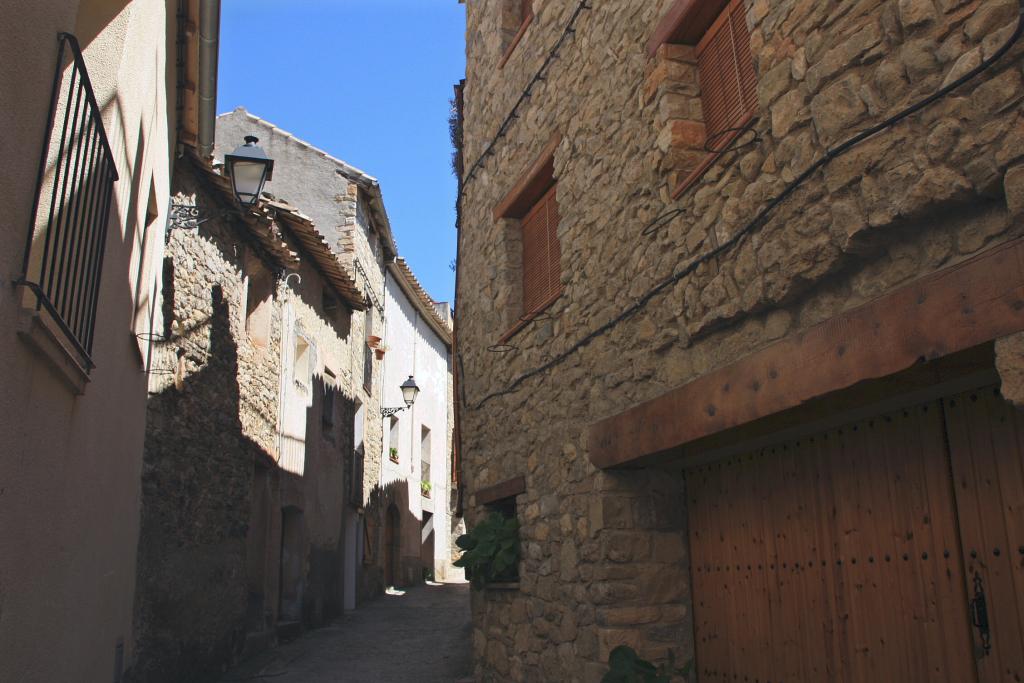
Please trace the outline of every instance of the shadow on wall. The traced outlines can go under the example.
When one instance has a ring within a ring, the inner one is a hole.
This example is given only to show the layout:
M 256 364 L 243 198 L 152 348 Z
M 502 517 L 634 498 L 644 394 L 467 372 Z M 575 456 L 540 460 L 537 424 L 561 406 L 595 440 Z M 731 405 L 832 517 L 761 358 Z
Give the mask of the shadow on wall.
M 142 482 L 142 513 L 135 608 L 135 654 L 125 680 L 150 683 L 214 680 L 223 667 L 271 646 L 285 623 L 299 629 L 320 626 L 343 613 L 345 518 L 355 514 L 345 497 L 347 472 L 351 472 L 355 401 L 314 376 L 308 411 L 303 475 L 283 471 L 269 452 L 244 434 L 241 414 L 252 407 L 241 400 L 238 346 L 231 328 L 232 313 L 219 284 L 210 289 L 209 317 L 176 336 L 164 351 L 197 370 L 182 381 L 150 396 Z M 182 287 L 179 306 L 207 310 Z M 231 262 L 223 246 L 220 255 Z
M 307 411 L 304 471 L 302 476 L 280 470 L 282 506 L 291 506 L 301 514 L 303 539 L 289 548 L 286 544 L 289 536 L 282 535 L 282 571 L 286 554 L 299 560 L 291 581 L 282 576 L 280 586 L 283 593 L 281 603 L 282 619 L 300 620 L 305 628 L 321 626 L 343 613 L 343 596 L 346 517 L 356 514 L 347 495 L 353 470 L 355 400 L 327 383 L 320 375 L 312 378 L 312 401 Z M 290 600 L 290 615 L 284 614 L 287 596 Z M 292 588 L 298 582 L 298 593 Z
M 360 593 L 365 599 L 380 594 L 388 587 L 407 587 L 422 583 L 426 567 L 421 559 L 420 543 L 422 523 L 409 509 L 410 496 L 413 492 L 411 482 L 404 480 L 396 480 L 382 487 L 378 486 L 371 491 L 365 511 L 363 571 L 360 584 Z M 415 494 L 419 495 L 418 485 Z
M 149 397 L 142 483 L 142 511 L 137 576 L 134 665 L 126 675 L 126 681 L 203 681 L 209 671 L 217 671 L 240 649 L 247 617 L 246 540 L 255 462 L 268 459 L 264 451 L 244 435 L 239 417 L 238 354 L 230 326 L 230 309 L 219 284 L 211 288 L 212 313 L 204 327 L 209 333 L 207 351 L 185 343 L 180 347 L 201 369 L 186 378 L 180 391 L 171 387 Z

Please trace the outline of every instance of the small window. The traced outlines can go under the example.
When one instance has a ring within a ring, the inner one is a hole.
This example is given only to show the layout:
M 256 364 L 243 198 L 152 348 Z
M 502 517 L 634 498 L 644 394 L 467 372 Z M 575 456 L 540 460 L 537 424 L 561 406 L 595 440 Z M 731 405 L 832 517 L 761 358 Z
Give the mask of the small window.
M 750 38 L 746 23 L 745 8 L 742 0 L 733 0 L 721 14 L 698 44 L 696 50 L 701 87 L 701 100 L 707 139 L 714 149 L 718 146 L 714 143 L 725 134 L 744 124 L 757 107 L 757 78 L 750 47 Z
M 364 359 L 364 372 L 363 381 L 364 389 L 368 394 L 372 394 L 373 378 L 373 370 L 374 352 L 372 346 L 371 338 L 374 337 L 373 312 L 374 310 L 372 306 L 367 308 L 364 316 L 365 322 L 365 342 L 363 351 Z
M 310 385 L 310 347 L 308 342 L 302 337 L 296 337 L 294 353 L 293 374 L 295 382 L 300 388 L 307 389 Z
M 334 373 L 329 369 L 325 368 L 324 394 L 322 404 L 322 431 L 324 436 L 328 438 L 333 438 L 334 424 L 336 387 L 335 383 L 336 377 Z
M 758 110 L 757 77 L 746 20 L 746 7 L 743 0 L 677 0 L 666 12 L 647 48 L 656 61 L 644 86 L 645 96 L 657 112 L 670 112 L 657 120 L 661 129 L 658 140 L 664 154 L 661 167 L 668 177 L 673 196 L 677 197 L 696 182 L 745 129 Z
M 338 301 L 325 287 L 322 292 L 322 310 L 329 320 L 333 320 L 334 316 L 336 316 L 339 310 Z
M 166 256 L 163 260 L 161 300 L 162 336 L 165 341 L 170 340 L 174 326 L 175 304 L 175 268 L 173 258 Z
M 502 0 L 501 32 L 502 36 L 502 46 L 503 52 L 497 68 L 502 69 L 522 39 L 527 29 L 534 19 L 533 0 Z
M 424 497 L 431 498 L 431 430 L 425 426 L 421 426 L 421 447 L 420 451 L 421 465 L 421 492 Z
M 399 449 L 400 431 L 399 427 L 400 421 L 398 417 L 393 415 L 390 418 L 389 443 L 388 441 L 389 451 L 389 458 L 391 462 L 398 464 L 400 461 Z
M 551 140 L 538 158 L 516 185 L 493 210 L 494 219 L 518 219 L 507 224 L 519 234 L 509 236 L 509 244 L 520 243 L 521 249 L 518 261 L 519 283 L 514 284 L 521 290 L 521 297 L 508 322 L 512 328 L 501 338 L 502 342 L 511 337 L 531 319 L 555 301 L 562 294 L 561 271 L 561 250 L 558 234 L 560 215 L 557 197 L 557 184 L 554 174 L 554 154 L 561 140 L 556 134 Z
M 348 482 L 348 502 L 354 508 L 361 508 L 363 504 L 363 487 L 365 454 L 364 435 L 364 425 L 366 414 L 363 404 L 357 399 L 355 403 L 355 413 L 353 429 L 354 433 L 354 447 L 349 465 Z
M 250 266 L 246 269 L 248 273 L 246 293 L 246 330 L 251 341 L 258 346 L 267 347 L 269 343 L 271 323 L 273 288 L 273 276 L 268 270 L 254 259 L 250 259 Z
M 530 211 L 522 221 L 523 265 L 523 304 L 524 314 L 536 313 L 544 308 L 561 293 L 560 246 L 557 235 L 559 217 L 557 203 L 556 186 L 552 186 Z

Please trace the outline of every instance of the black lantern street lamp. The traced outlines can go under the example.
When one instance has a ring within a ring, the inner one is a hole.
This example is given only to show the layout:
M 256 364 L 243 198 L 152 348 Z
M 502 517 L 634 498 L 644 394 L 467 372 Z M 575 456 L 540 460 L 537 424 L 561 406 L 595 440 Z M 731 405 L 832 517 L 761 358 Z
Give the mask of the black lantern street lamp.
M 411 407 L 415 402 L 420 390 L 411 374 L 406 381 L 400 386 L 403 396 L 403 398 L 407 406 Z
M 250 135 L 245 137 L 245 144 L 237 148 L 230 154 L 225 156 L 225 165 L 228 176 L 231 180 L 234 193 L 240 204 L 245 208 L 251 208 L 257 203 L 265 183 L 271 179 L 274 165 L 273 159 L 269 158 L 261 147 L 257 146 L 258 138 Z
M 411 374 L 406 381 L 400 386 L 405 404 L 407 405 L 396 408 L 382 408 L 381 413 L 383 417 L 389 417 L 413 405 L 416 400 L 420 390 Z

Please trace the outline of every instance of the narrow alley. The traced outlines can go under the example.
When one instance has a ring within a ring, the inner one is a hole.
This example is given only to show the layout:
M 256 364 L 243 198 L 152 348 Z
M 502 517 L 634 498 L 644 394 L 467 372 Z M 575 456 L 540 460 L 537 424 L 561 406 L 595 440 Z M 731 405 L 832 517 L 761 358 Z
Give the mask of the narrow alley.
M 295 640 L 260 655 L 229 672 L 221 679 L 221 683 L 273 680 L 277 683 L 449 683 L 469 677 L 472 673 L 471 652 L 471 626 L 469 608 L 469 584 L 431 584 L 410 589 L 401 595 L 387 594 L 336 620 L 326 627 L 308 632 Z

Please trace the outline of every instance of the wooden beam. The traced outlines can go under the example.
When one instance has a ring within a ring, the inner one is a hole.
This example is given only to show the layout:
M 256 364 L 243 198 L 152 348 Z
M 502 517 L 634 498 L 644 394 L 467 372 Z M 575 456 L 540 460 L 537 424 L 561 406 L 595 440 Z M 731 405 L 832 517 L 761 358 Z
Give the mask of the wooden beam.
M 727 4 L 729 0 L 678 0 L 667 10 L 658 23 L 647 44 L 646 48 L 649 56 L 653 57 L 660 46 L 666 43 L 676 43 L 694 45 L 698 42 Z
M 561 141 L 561 134 L 556 133 L 551 138 L 536 159 L 520 178 L 516 185 L 512 188 L 493 210 L 493 217 L 496 221 L 501 218 L 522 218 L 544 194 L 551 186 L 554 181 L 553 172 L 554 153 Z
M 775 343 L 652 400 L 594 424 L 589 428 L 590 460 L 599 468 L 620 467 L 799 405 L 865 380 L 887 376 L 923 361 L 939 358 L 1024 329 L 1024 238 L 1017 238 L 961 263 L 939 271 L 798 334 Z
M 477 491 L 475 495 L 475 501 L 477 505 L 486 505 L 524 493 L 526 490 L 525 476 L 518 476 Z

